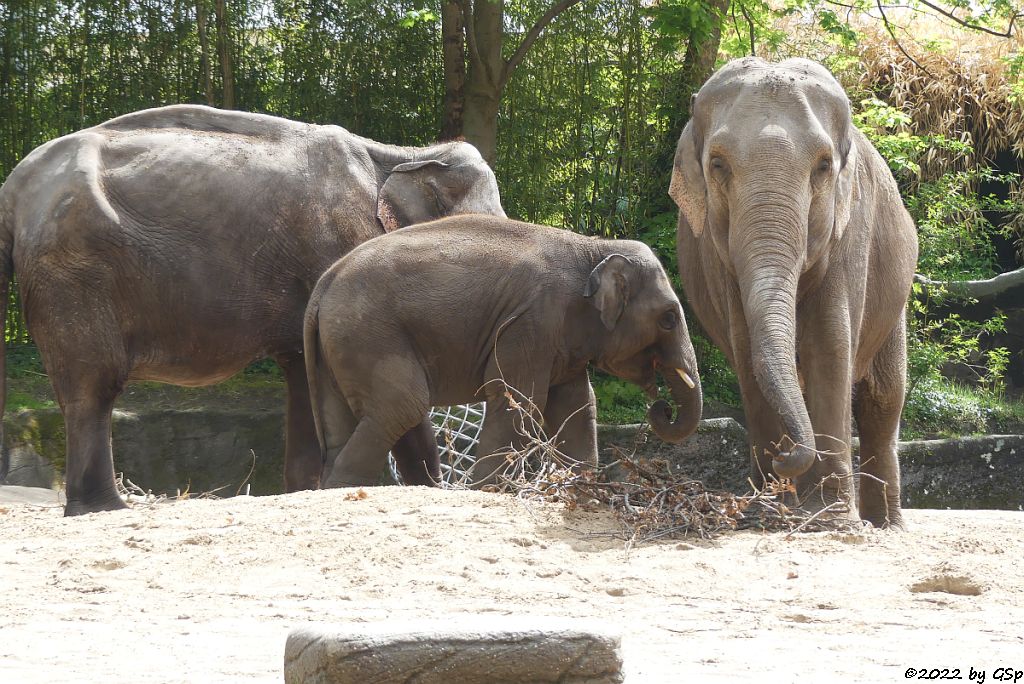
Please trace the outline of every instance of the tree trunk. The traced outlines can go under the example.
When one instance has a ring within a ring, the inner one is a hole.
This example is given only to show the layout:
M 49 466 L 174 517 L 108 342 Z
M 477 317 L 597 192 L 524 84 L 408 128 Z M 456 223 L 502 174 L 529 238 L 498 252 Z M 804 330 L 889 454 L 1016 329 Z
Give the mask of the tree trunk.
M 656 180 L 650 186 L 654 195 L 648 198 L 653 208 L 663 207 L 667 210 L 673 208 L 664 189 L 668 188 L 674 155 L 679 135 L 690 117 L 690 99 L 713 73 L 721 40 L 722 22 L 728 11 L 731 0 L 709 0 L 709 8 L 718 15 L 706 36 L 691 36 L 688 42 L 683 65 L 676 74 L 668 90 L 666 106 L 669 110 L 669 123 L 663 140 L 659 147 L 652 165 Z
M 722 22 L 729 8 L 730 0 L 710 0 L 709 8 L 718 15 L 707 35 L 702 38 L 693 37 L 688 42 L 683 66 L 678 75 L 678 86 L 675 90 L 679 101 L 670 120 L 676 137 L 690 117 L 690 98 L 713 73 L 721 40 Z M 673 152 L 675 140 L 673 136 Z
M 197 24 L 201 55 L 201 69 L 205 96 L 207 104 L 211 106 L 215 106 L 212 78 L 212 70 L 209 49 L 209 43 L 207 31 L 207 0 L 196 0 L 197 20 Z
M 218 38 L 218 48 L 222 74 L 222 104 L 224 109 L 235 109 L 235 104 L 233 70 L 231 54 L 231 44 L 226 4 L 226 0 L 216 0 L 215 8 Z
M 440 140 L 450 140 L 463 136 L 463 128 L 465 99 L 466 59 L 464 41 L 465 32 L 462 10 L 457 0 L 443 0 L 441 10 L 443 69 L 445 89 L 443 108 L 443 117 L 440 129 Z
M 465 18 L 467 35 L 471 34 L 469 67 L 467 73 L 463 132 L 466 140 L 477 147 L 484 159 L 493 167 L 496 159 L 497 120 L 505 77 L 505 62 L 502 56 L 504 3 L 486 0 L 474 3 L 472 14 Z
M 488 163 L 493 167 L 496 159 L 497 137 L 497 120 L 504 88 L 514 72 L 545 28 L 553 19 L 581 0 L 561 0 L 555 3 L 534 23 L 513 55 L 506 61 L 502 55 L 504 32 L 504 0 L 460 0 L 468 55 L 469 66 L 466 75 L 463 133 L 466 140 L 476 146 Z

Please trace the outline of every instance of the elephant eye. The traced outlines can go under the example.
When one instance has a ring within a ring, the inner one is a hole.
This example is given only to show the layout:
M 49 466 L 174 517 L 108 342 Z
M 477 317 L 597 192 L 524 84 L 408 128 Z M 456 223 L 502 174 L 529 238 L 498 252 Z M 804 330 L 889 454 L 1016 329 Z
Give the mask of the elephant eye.
M 678 324 L 678 316 L 675 310 L 669 310 L 662 314 L 658 321 L 658 326 L 664 330 L 673 330 Z
M 819 161 L 816 169 L 819 174 L 825 175 L 831 172 L 832 168 L 832 162 L 831 158 L 824 158 Z

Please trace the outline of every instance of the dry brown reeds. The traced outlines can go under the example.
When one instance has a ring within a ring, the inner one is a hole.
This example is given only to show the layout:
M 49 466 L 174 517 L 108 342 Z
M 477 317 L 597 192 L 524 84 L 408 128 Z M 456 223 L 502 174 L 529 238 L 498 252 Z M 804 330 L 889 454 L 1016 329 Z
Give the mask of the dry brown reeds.
M 981 34 L 960 36 L 956 44 L 935 45 L 939 39 L 926 44 L 902 40 L 899 46 L 892 38 L 876 28 L 864 28 L 859 46 L 858 87 L 910 115 L 912 133 L 918 135 L 938 135 L 970 145 L 974 149 L 972 154 L 960 154 L 934 147 L 928 150 L 920 161 L 923 179 L 933 179 L 947 171 L 990 165 L 1000 153 L 1010 149 L 1016 158 L 1024 157 L 1024 108 L 1019 100 L 1013 75 L 1005 60 L 1014 45 L 1007 40 Z

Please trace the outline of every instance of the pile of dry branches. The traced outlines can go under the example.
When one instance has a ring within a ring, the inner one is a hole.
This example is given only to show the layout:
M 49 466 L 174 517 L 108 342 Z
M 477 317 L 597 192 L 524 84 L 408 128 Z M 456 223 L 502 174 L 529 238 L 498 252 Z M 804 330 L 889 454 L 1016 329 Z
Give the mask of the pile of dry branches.
M 538 413 L 529 400 L 514 390 L 509 389 L 510 410 L 517 411 L 521 418 L 521 446 L 504 453 L 507 466 L 495 489 L 526 499 L 561 503 L 571 509 L 612 509 L 621 526 L 621 539 L 633 544 L 668 538 L 698 537 L 706 540 L 728 531 L 753 529 L 777 532 L 850 531 L 863 530 L 864 523 L 844 517 L 845 504 L 834 503 L 812 512 L 788 506 L 785 501 L 795 496 L 795 489 L 789 481 L 769 479 L 765 487 L 743 495 L 709 490 L 700 482 L 672 472 L 667 461 L 636 458 L 636 449 L 646 430 L 645 426 L 629 454 L 620 450 L 616 462 L 595 469 L 574 461 L 559 451 L 561 427 L 553 436 L 546 434 Z M 617 466 L 625 473 L 625 479 L 609 479 L 609 472 Z
M 795 493 L 789 481 L 771 481 L 762 489 L 753 488 L 750 493 L 739 495 L 730 492 L 708 490 L 701 482 L 672 474 L 666 461 L 637 459 L 623 456 L 614 464 L 622 467 L 627 473 L 625 480 L 609 480 L 606 475 L 608 468 L 574 470 L 560 466 L 518 467 L 517 472 L 533 472 L 529 479 L 505 479 L 501 488 L 525 499 L 561 502 L 570 508 L 611 509 L 619 521 L 623 539 L 635 544 L 666 538 L 698 537 L 707 540 L 728 531 L 751 529 L 777 532 L 852 531 L 863 529 L 863 524 L 838 515 L 846 505 L 832 504 L 814 513 L 785 505 L 784 500 Z

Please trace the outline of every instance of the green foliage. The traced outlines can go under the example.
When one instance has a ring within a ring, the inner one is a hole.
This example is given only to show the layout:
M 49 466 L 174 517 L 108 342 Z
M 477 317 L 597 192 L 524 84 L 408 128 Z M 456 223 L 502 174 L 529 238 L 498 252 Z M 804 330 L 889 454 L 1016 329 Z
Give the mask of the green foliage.
M 732 406 L 741 406 L 741 401 L 737 377 L 724 355 L 719 349 L 700 333 L 691 331 L 691 337 L 694 347 L 700 372 L 702 389 L 705 400 L 711 400 Z
M 428 23 L 437 21 L 440 18 L 438 14 L 429 9 L 413 9 L 407 10 L 404 16 L 398 23 L 403 28 L 411 28 L 420 23 Z
M 775 52 L 787 38 L 786 33 L 776 28 L 777 19 L 783 15 L 784 11 L 777 10 L 767 3 L 760 0 L 732 0 L 729 4 L 729 15 L 723 23 L 723 32 L 721 50 L 731 57 L 738 57 L 755 54 L 762 57 Z
M 658 37 L 659 47 L 667 50 L 691 40 L 700 41 L 710 34 L 721 20 L 716 9 L 705 2 L 698 0 L 662 0 L 643 11 L 645 16 L 651 19 L 650 28 Z
M 1016 174 L 1001 174 L 987 168 L 949 171 L 932 181 L 920 181 L 920 160 L 928 151 L 937 150 L 961 159 L 971 157 L 971 146 L 939 136 L 918 136 L 909 132 L 911 116 L 873 97 L 860 101 L 860 109 L 854 116 L 855 123 L 875 145 L 905 189 L 906 205 L 917 226 L 919 242 L 918 271 L 933 279 L 947 281 L 990 277 L 998 270 L 993 239 L 997 231 L 989 219 L 993 212 L 1022 212 L 1020 203 L 977 192 L 983 182 L 1017 183 Z M 908 390 L 904 416 L 912 432 L 980 432 L 996 414 L 1004 388 L 1002 379 L 1009 361 L 1009 351 L 1001 346 L 982 350 L 982 339 L 1005 330 L 1005 316 L 1000 314 L 980 323 L 964 319 L 956 313 L 936 314 L 945 303 L 958 298 L 957 293 L 915 284 L 908 307 Z M 969 391 L 942 374 L 953 367 L 969 370 L 974 388 Z
M 944 381 L 942 369 L 950 364 L 958 364 L 972 373 L 975 384 L 992 395 L 1001 394 L 1003 387 L 1002 380 L 1008 361 L 1008 351 L 1004 348 L 998 347 L 983 351 L 979 345 L 983 336 L 1005 331 L 1005 315 L 999 314 L 984 322 L 969 321 L 954 313 L 935 319 L 930 318 L 928 308 L 921 299 L 921 287 L 917 285 L 910 307 L 914 314 L 908 337 L 908 371 L 909 381 L 908 394 L 913 395 L 918 386 L 924 383 L 933 387 Z
M 851 46 L 856 44 L 858 37 L 858 33 L 845 21 L 839 18 L 835 12 L 827 8 L 818 8 L 817 15 L 819 27 L 827 34 L 838 38 L 844 45 Z
M 45 377 L 46 372 L 36 345 L 30 344 L 20 344 L 9 347 L 5 350 L 6 354 L 6 366 L 7 376 L 13 378 L 19 378 L 27 376 Z
M 258 379 L 279 380 L 283 379 L 283 374 L 279 366 L 271 359 L 263 359 L 250 364 L 242 373 L 248 378 Z
M 913 121 L 908 114 L 875 98 L 861 100 L 860 110 L 853 115 L 854 123 L 871 141 L 887 162 L 894 175 L 898 177 L 915 176 L 921 172 L 917 160 L 928 147 L 928 140 L 921 136 L 912 135 L 904 129 Z
M 48 409 L 57 407 L 56 402 L 51 399 L 41 398 L 34 393 L 21 389 L 9 388 L 7 395 L 5 405 L 6 411 L 33 410 Z
M 1021 212 L 1022 206 L 1014 199 L 1002 200 L 992 195 L 982 196 L 976 190 L 983 181 L 1014 183 L 1019 180 L 1016 174 L 1001 174 L 986 168 L 964 171 L 948 172 L 935 181 L 921 183 L 915 194 L 907 197 L 907 207 L 917 224 L 920 247 L 919 270 L 931 277 L 954 280 L 992 277 L 998 270 L 995 250 L 992 240 L 999 231 L 990 221 L 990 211 Z
M 929 378 L 921 383 L 913 393 L 909 394 L 904 407 L 902 437 L 906 439 L 925 437 L 947 437 L 968 434 L 1018 432 L 1024 424 L 1024 403 L 1007 399 L 999 394 L 943 379 Z
M 646 418 L 646 408 L 648 400 L 642 389 L 638 386 L 596 370 L 592 374 L 592 382 L 597 404 L 598 422 L 612 424 L 630 424 L 644 422 Z

